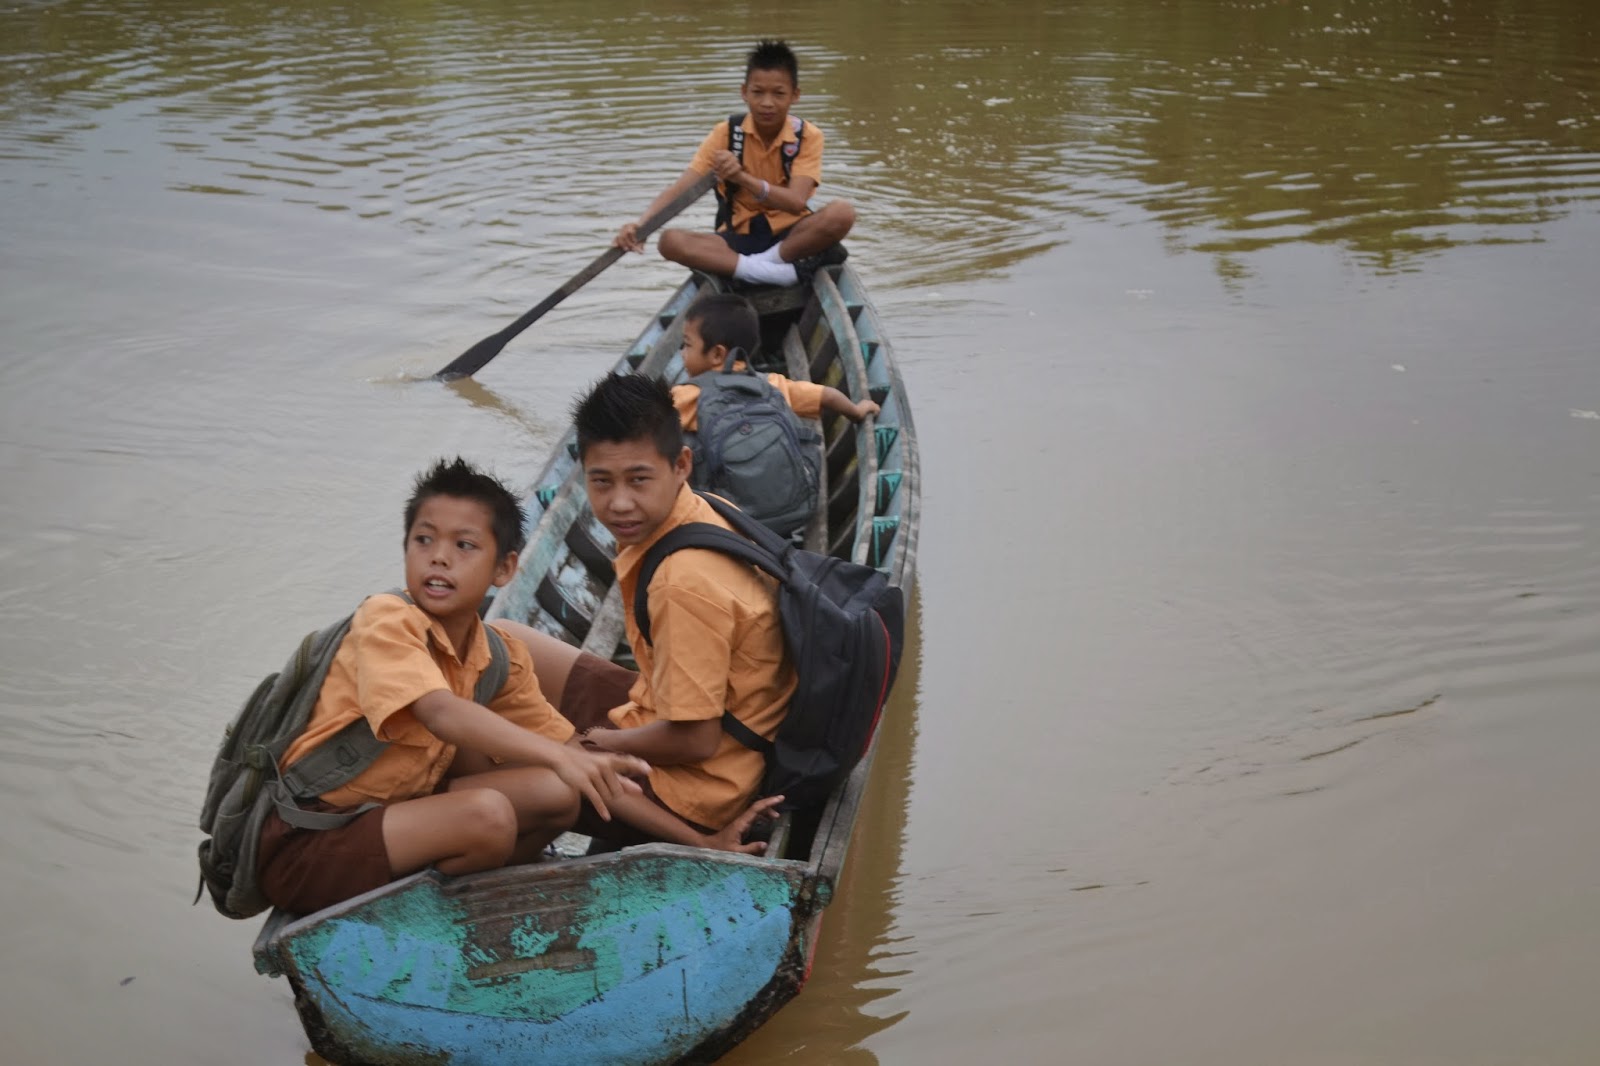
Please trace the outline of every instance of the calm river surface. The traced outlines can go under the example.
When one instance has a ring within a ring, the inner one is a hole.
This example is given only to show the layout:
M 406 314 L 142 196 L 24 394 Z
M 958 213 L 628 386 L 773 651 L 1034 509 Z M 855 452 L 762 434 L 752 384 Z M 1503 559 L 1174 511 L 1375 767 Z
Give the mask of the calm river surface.
M 563 422 L 570 396 L 610 364 L 680 275 L 653 255 L 614 266 L 460 388 L 414 382 L 575 274 L 683 166 L 704 129 L 739 106 L 742 53 L 759 34 L 785 34 L 803 54 L 801 112 L 828 132 L 823 197 L 850 197 L 861 216 L 850 247 L 897 344 L 922 439 L 925 507 L 917 637 L 845 883 L 806 993 L 726 1061 L 1075 1063 L 1112 1066 L 1549 1066 L 1600 1062 L 1600 773 L 1600 359 L 1600 9 L 1589 0 L 1030 0 L 1007 4 L 822 0 L 787 7 L 781 22 L 703 3 L 14 1 L 0 11 L 0 818 L 0 1062 L 295 1065 L 309 1054 L 284 984 L 254 975 L 247 950 L 256 928 L 192 906 L 196 811 L 221 725 L 297 639 L 398 575 L 401 503 L 414 471 L 459 451 L 526 485 Z

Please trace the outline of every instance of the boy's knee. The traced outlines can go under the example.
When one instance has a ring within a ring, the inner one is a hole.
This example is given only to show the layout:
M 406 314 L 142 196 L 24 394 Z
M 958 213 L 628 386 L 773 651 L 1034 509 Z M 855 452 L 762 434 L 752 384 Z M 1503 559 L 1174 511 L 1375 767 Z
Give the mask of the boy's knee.
M 502 862 L 509 857 L 516 844 L 518 833 L 518 817 L 511 801 L 506 795 L 493 789 L 475 788 L 461 793 L 464 801 L 458 815 L 462 840 L 472 845 L 471 850 L 491 855 L 503 852 Z
M 582 809 L 583 798 L 579 792 L 558 782 L 558 789 L 548 802 L 542 804 L 546 826 L 563 829 L 568 828 L 578 819 Z
M 659 254 L 665 259 L 675 262 L 681 262 L 686 250 L 687 238 L 685 231 L 674 229 L 670 229 L 662 232 L 659 236 L 657 245 Z
M 824 210 L 825 218 L 830 235 L 836 241 L 846 236 L 853 226 L 856 216 L 853 204 L 846 200 L 836 200 L 829 203 Z

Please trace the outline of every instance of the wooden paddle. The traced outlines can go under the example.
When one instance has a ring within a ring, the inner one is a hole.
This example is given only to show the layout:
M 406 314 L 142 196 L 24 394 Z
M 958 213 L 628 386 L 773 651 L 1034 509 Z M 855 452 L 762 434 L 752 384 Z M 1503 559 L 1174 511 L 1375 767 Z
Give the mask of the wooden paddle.
M 621 248 L 611 247 L 563 285 L 504 329 L 479 341 L 452 362 L 433 375 L 434 380 L 448 382 L 471 376 L 497 356 L 506 344 L 549 311 L 620 258 L 625 253 Z M 659 211 L 637 227 L 637 238 L 642 241 L 708 191 L 716 181 L 715 174 L 707 174 L 686 189 Z

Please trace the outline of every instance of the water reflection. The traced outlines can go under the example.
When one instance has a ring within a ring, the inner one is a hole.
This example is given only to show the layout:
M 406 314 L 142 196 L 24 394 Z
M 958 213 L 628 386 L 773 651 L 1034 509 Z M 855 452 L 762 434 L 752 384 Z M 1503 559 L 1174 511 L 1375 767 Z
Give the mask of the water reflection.
M 1170 0 L 1157 9 L 1093 0 L 1007 4 L 1004 17 L 971 2 L 853 4 L 832 0 L 798 10 L 787 32 L 803 45 L 802 107 L 830 132 L 825 193 L 849 195 L 870 210 L 857 239 L 914 259 L 895 266 L 926 283 L 1001 271 L 1071 238 L 1074 224 L 1098 218 L 1163 225 L 1173 250 L 1205 250 L 1234 282 L 1250 275 L 1249 253 L 1288 243 L 1330 242 L 1375 271 L 1410 269 L 1426 253 L 1461 244 L 1539 240 L 1540 228 L 1600 194 L 1600 14 L 1584 0 L 1258 3 Z M 61 3 L 10 10 L 3 19 L 0 150 L 12 164 L 1 182 L 23 184 L 64 167 L 126 174 L 133 155 L 157 167 L 167 189 L 186 193 L 275 196 L 293 204 L 398 221 L 418 231 L 468 229 L 495 249 L 488 271 L 526 269 L 525 227 L 532 219 L 549 242 L 593 244 L 602 223 L 647 201 L 650 185 L 675 173 L 706 125 L 732 102 L 743 33 L 711 44 L 692 4 L 619 5 L 603 33 L 622 38 L 648 28 L 656 46 L 614 71 L 587 4 L 542 4 L 536 18 L 497 4 L 347 6 L 328 11 L 267 5 Z M 687 72 L 677 57 L 698 51 L 704 64 Z
M 849 857 L 833 901 L 825 913 L 809 981 L 803 993 L 747 1040 L 719 1061 L 728 1066 L 759 1066 L 804 1049 L 805 1061 L 860 1066 L 878 1063 L 878 1057 L 863 1043 L 902 1019 L 908 1011 L 880 1010 L 874 1004 L 900 991 L 909 952 L 897 929 L 917 713 L 920 703 L 921 651 L 920 598 L 914 592 L 908 618 L 902 668 L 884 716 L 872 776 L 850 846 Z

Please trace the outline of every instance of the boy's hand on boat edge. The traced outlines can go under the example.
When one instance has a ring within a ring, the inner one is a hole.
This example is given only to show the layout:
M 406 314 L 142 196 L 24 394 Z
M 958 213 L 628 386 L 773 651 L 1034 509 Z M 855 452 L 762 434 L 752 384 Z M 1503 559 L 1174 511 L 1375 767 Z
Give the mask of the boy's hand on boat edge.
M 777 808 L 784 798 L 781 794 L 756 800 L 741 814 L 717 833 L 707 837 L 704 846 L 718 850 L 755 855 L 763 854 L 767 846 L 763 840 L 744 844 L 743 836 L 758 819 L 775 820 L 778 816 Z

